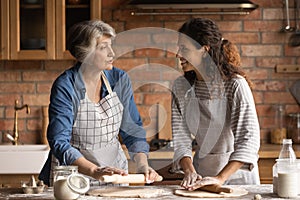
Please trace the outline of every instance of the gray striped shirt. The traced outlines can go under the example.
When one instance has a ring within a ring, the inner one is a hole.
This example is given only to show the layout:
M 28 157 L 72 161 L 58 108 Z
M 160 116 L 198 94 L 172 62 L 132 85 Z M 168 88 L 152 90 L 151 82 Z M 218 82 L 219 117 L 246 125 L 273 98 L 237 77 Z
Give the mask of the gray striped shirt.
M 250 89 L 246 81 L 243 77 L 239 76 L 237 78 L 224 82 L 223 94 L 225 105 L 209 109 L 205 108 L 211 101 L 220 97 L 219 90 L 210 89 L 210 93 L 208 89 L 210 87 L 203 81 L 196 81 L 194 85 L 194 91 L 195 97 L 200 103 L 200 107 L 191 109 L 194 113 L 190 112 L 187 115 L 187 111 L 191 96 L 189 94 L 191 86 L 187 82 L 184 77 L 178 78 L 174 83 L 173 89 L 172 110 L 172 128 L 175 154 L 174 155 L 174 161 L 177 166 L 181 158 L 186 157 L 192 157 L 192 140 L 195 137 L 199 146 L 197 156 L 203 158 L 208 155 L 227 153 L 229 162 L 234 160 L 244 162 L 247 169 L 251 170 L 253 165 L 257 166 L 258 152 L 260 145 L 260 130 L 254 100 Z M 217 126 L 223 124 L 218 121 L 224 121 L 223 128 Z M 218 118 L 215 123 L 210 123 L 214 118 Z M 226 111 L 222 116 L 222 110 Z M 214 131 L 208 131 L 213 127 Z

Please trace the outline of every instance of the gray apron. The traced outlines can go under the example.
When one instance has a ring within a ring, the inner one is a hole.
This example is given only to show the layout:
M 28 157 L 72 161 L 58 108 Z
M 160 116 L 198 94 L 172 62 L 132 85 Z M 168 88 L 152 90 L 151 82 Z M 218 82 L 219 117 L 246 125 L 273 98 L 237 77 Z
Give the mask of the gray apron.
M 203 176 L 216 176 L 225 166 L 228 162 L 231 154 L 234 150 L 234 136 L 231 130 L 230 123 L 230 110 L 227 99 L 223 91 L 217 98 L 201 100 L 195 96 L 194 86 L 192 87 L 189 96 L 186 95 L 186 119 L 187 125 L 193 136 L 196 140 L 198 145 L 193 160 L 193 164 L 197 173 Z M 245 169 L 240 169 L 229 178 L 224 184 L 259 184 L 258 166 L 254 166 L 253 170 Z
M 86 94 L 84 99 L 80 101 L 80 105 L 78 109 L 77 116 L 73 126 L 73 130 L 71 142 L 71 145 L 79 150 L 86 159 L 99 166 L 102 167 L 108 166 L 122 169 L 128 172 L 128 162 L 120 143 L 118 139 L 119 132 L 122 120 L 123 111 L 123 107 L 116 93 L 112 91 L 108 81 L 103 71 L 101 74 L 103 82 L 108 90 L 109 94 L 103 98 L 96 104 L 90 101 Z M 101 185 L 106 184 L 89 177 L 91 180 L 91 186 Z

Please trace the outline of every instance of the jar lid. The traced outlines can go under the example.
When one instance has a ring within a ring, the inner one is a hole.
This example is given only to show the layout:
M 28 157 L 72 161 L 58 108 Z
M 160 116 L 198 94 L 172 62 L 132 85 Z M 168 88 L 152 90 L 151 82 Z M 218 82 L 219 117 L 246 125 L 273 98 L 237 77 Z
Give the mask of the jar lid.
M 81 194 L 82 194 L 86 193 L 89 189 L 90 185 L 89 184 L 89 179 L 84 176 L 81 174 L 70 174 L 67 179 L 67 183 L 69 188 L 76 193 Z

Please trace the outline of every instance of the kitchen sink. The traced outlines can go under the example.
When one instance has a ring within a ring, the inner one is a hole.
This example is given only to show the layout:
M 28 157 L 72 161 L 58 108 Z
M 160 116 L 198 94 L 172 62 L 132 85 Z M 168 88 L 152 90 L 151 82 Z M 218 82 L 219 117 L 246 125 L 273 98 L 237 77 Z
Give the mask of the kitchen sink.
M 16 145 L 18 146 L 10 145 L 0 145 L 0 174 L 39 174 L 48 156 L 49 151 L 49 147 L 46 145 Z

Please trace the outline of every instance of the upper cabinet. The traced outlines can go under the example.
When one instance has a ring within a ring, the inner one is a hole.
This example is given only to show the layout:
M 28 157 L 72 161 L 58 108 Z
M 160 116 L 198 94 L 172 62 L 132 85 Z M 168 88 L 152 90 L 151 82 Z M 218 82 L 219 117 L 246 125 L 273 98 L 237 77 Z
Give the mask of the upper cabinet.
M 38 60 L 61 59 L 74 59 L 66 49 L 66 35 L 69 28 L 75 23 L 86 20 L 95 19 L 101 19 L 101 0 L 1 0 L 1 59 L 20 60 Z M 6 11 L 4 6 L 6 6 Z
M 9 20 L 9 0 L 1 0 L 0 3 L 0 59 L 9 59 Z

